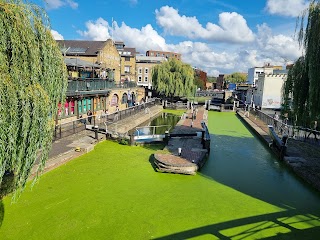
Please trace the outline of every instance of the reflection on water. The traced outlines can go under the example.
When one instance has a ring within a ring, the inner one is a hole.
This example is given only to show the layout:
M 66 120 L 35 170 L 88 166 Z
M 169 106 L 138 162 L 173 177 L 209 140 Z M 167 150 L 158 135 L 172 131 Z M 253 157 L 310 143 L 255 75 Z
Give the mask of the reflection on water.
M 174 127 L 180 119 L 180 116 L 179 116 L 172 114 L 163 112 L 158 116 L 150 121 L 145 123 L 141 125 L 141 127 L 136 128 L 134 135 L 136 136 L 160 134 L 164 134 L 166 130 L 167 131 L 172 131 Z

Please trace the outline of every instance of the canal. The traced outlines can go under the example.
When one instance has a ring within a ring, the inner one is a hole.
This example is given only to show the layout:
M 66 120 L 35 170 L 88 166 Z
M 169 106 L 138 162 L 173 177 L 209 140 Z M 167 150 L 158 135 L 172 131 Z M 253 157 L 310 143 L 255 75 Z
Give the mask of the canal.
M 275 157 L 233 113 L 224 113 L 209 111 L 209 125 L 211 136 L 211 152 L 208 160 L 202 169 L 195 176 L 159 173 L 153 167 L 152 157 L 156 150 L 160 149 L 162 145 L 126 146 L 113 141 L 104 141 L 96 145 L 94 150 L 42 176 L 40 182 L 30 189 L 29 185 L 21 195 L 17 203 L 12 204 L 9 196 L 0 201 L 0 239 L 120 239 L 156 239 L 160 240 L 189 239 L 320 239 L 320 194 L 301 181 L 284 166 Z
M 161 112 L 159 115 L 152 119 L 143 123 L 130 131 L 129 134 L 133 134 L 132 133 L 136 136 L 141 136 L 141 137 L 145 136 L 160 135 L 164 135 L 166 131 L 172 132 L 171 131 L 175 128 L 173 127 L 177 124 L 181 117 L 178 115 L 166 112 Z M 143 142 L 154 141 L 154 139 L 153 138 L 147 139 L 143 138 L 141 141 L 137 140 L 137 142 Z

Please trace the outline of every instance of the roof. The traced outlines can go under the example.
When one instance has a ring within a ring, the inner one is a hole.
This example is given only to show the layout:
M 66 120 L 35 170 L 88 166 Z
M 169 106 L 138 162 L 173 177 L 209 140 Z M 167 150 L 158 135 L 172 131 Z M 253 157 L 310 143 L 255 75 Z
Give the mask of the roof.
M 98 55 L 98 51 L 102 49 L 107 41 L 96 41 L 76 40 L 56 40 L 63 54 L 76 56 L 96 56 Z

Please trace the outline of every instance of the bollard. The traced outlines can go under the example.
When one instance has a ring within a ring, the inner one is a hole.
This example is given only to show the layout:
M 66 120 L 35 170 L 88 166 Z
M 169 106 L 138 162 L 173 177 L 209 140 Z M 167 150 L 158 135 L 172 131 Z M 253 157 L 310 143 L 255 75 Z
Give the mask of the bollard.
M 136 145 L 135 144 L 134 134 L 131 134 L 130 137 L 130 145 L 132 146 Z
M 178 148 L 178 155 L 181 156 L 182 150 L 182 148 Z
M 165 136 L 164 141 L 166 145 L 168 145 L 169 139 L 169 131 L 165 131 Z
M 201 145 L 202 143 L 204 149 L 205 144 L 204 146 L 205 140 L 204 141 L 205 135 L 205 130 L 202 130 L 201 133 Z
M 94 126 L 95 131 L 94 129 L 95 133 L 95 139 L 98 140 L 98 126 Z

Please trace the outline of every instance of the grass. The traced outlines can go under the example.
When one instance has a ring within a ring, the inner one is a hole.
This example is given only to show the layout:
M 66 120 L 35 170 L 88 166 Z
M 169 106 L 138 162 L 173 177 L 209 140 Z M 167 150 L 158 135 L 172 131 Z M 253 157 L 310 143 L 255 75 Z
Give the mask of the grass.
M 143 147 L 133 147 L 121 145 L 110 141 L 106 141 L 97 145 L 93 151 L 43 175 L 38 184 L 31 191 L 28 186 L 17 203 L 11 205 L 10 196 L 3 200 L 4 217 L 0 231 L 0 239 L 105 239 L 192 239 L 218 239 L 222 236 L 234 239 L 249 239 L 253 237 L 269 237 L 279 233 L 288 233 L 289 229 L 268 220 L 268 215 L 282 213 L 284 209 L 245 194 L 218 182 L 200 173 L 195 176 L 189 176 L 174 174 L 165 174 L 155 172 L 150 161 L 151 155 L 157 150 L 157 146 Z M 311 224 L 319 224 L 314 220 Z

